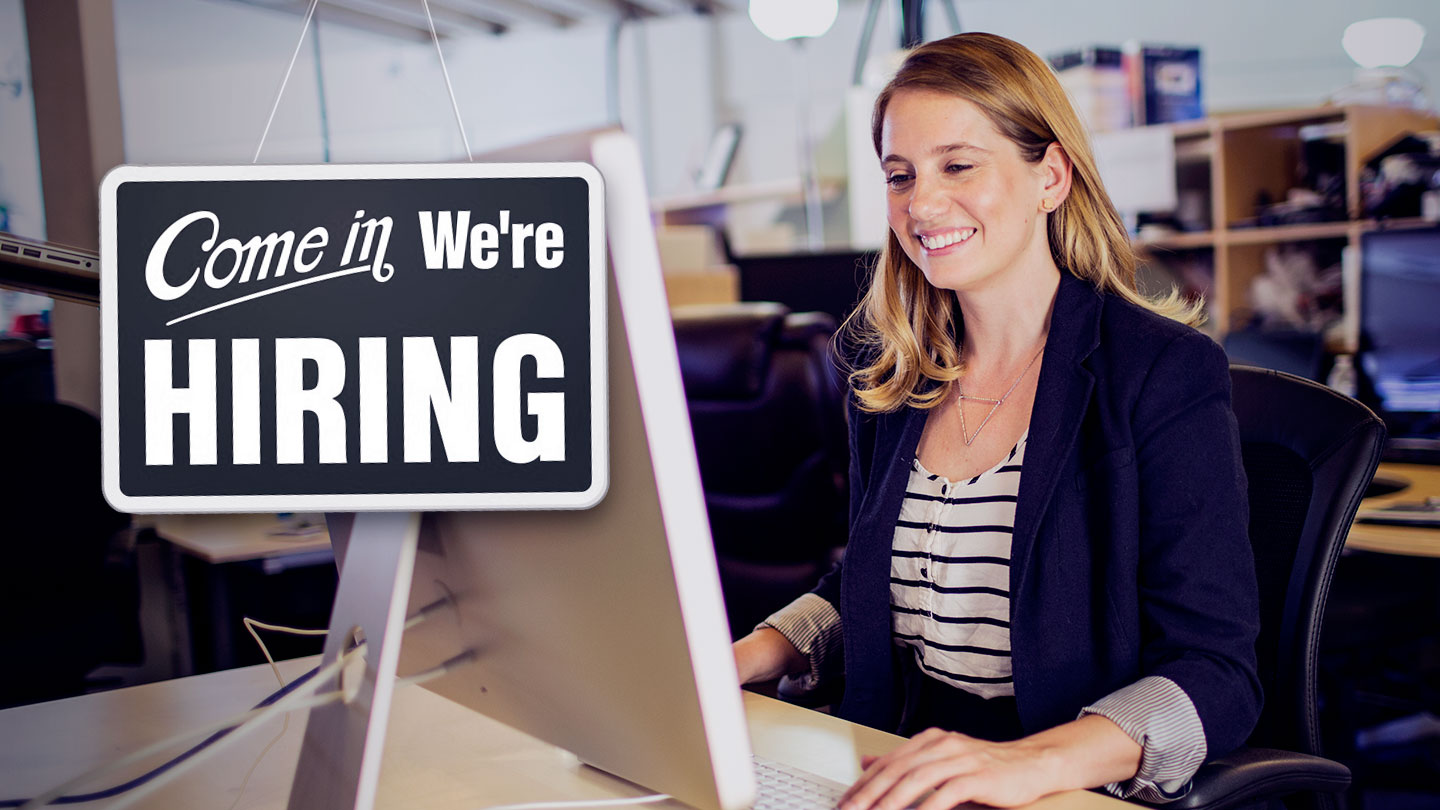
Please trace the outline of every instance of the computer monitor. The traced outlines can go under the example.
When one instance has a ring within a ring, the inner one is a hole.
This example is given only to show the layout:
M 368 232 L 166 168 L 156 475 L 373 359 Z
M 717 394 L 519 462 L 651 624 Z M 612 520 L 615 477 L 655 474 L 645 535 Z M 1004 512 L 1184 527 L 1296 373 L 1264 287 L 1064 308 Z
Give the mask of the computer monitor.
M 1385 420 L 1390 437 L 1386 451 L 1387 459 L 1440 463 L 1440 227 L 1417 230 L 1378 231 L 1362 236 L 1362 274 L 1360 367 L 1365 379 L 1361 397 Z
M 563 138 L 504 153 L 506 160 L 586 160 L 598 168 L 605 181 L 606 228 L 611 270 L 608 299 L 610 489 L 599 505 L 584 511 L 426 513 L 422 519 L 410 597 L 410 614 L 444 597 L 453 602 L 405 633 L 400 652 L 399 673 L 419 672 L 471 649 L 476 659 L 425 685 L 428 689 L 576 754 L 582 761 L 703 810 L 735 810 L 751 806 L 755 789 L 748 737 L 638 150 L 628 135 L 606 132 Z M 346 545 L 351 521 L 335 515 L 330 528 L 339 549 Z

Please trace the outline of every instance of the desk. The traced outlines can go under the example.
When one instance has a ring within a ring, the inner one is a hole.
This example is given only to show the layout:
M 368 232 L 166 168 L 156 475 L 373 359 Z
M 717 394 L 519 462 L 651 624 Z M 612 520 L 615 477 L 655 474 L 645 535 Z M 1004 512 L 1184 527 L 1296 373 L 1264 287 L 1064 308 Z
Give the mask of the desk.
M 320 532 L 312 534 L 281 537 L 273 532 L 281 526 L 275 514 L 243 514 L 229 515 L 193 514 L 189 515 L 158 515 L 153 517 L 153 526 L 158 535 L 185 552 L 212 564 L 261 560 L 275 561 L 278 565 L 312 564 L 310 560 L 332 561 L 329 533 L 324 530 L 323 517 L 319 517 Z
M 230 514 L 156 515 L 152 520 L 154 532 L 177 553 L 168 554 L 177 648 L 184 651 L 178 670 L 185 674 L 225 669 L 260 660 L 241 624 L 242 614 L 261 621 L 307 627 L 326 627 L 337 577 L 330 540 L 322 515 L 313 515 L 321 528 L 319 532 L 294 535 L 277 534 L 283 526 L 275 514 Z M 276 639 L 279 654 L 293 655 L 320 649 L 313 643 L 286 638 Z
M 573 756 L 473 712 L 418 686 L 402 686 L 395 691 L 376 807 L 475 810 L 496 804 L 555 799 L 586 799 L 641 795 L 640 788 L 579 764 Z M 26 797 L 156 739 L 229 716 L 252 705 L 278 685 L 266 666 L 227 671 L 0 711 L 0 798 Z M 296 765 L 306 717 L 296 713 L 268 754 L 262 750 L 282 729 L 278 719 L 133 806 L 141 808 L 284 808 Z M 851 747 L 862 753 L 882 753 L 900 742 L 900 738 L 747 692 L 745 701 L 755 753 L 802 767 L 831 778 L 847 782 L 858 773 L 858 763 L 849 759 Z M 1031 806 L 1039 810 L 1122 810 L 1133 806 L 1089 791 L 1053 795 Z M 280 664 L 287 678 L 304 672 L 316 660 L 309 657 Z M 669 802 L 650 806 L 666 810 L 683 810 L 684 804 Z
M 1355 523 L 1349 533 L 1345 548 L 1401 555 L 1440 558 L 1440 529 L 1431 528 Z M 1360 509 L 1377 508 L 1398 501 L 1415 501 L 1434 496 L 1440 496 L 1440 466 L 1407 464 L 1381 464 L 1376 476 L 1409 480 L 1410 485 L 1402 491 L 1364 500 Z

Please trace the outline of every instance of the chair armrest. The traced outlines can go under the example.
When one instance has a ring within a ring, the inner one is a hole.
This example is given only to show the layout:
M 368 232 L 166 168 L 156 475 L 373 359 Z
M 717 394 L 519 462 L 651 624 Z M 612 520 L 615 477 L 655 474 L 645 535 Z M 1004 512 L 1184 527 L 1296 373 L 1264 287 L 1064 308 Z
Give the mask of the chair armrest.
M 1348 787 L 1351 780 L 1350 770 L 1344 765 L 1321 757 L 1274 749 L 1242 747 L 1225 756 L 1205 763 L 1194 777 L 1192 789 L 1186 796 L 1163 806 L 1175 810 L 1228 810 L 1272 798 L 1278 798 L 1300 791 L 1339 792 Z

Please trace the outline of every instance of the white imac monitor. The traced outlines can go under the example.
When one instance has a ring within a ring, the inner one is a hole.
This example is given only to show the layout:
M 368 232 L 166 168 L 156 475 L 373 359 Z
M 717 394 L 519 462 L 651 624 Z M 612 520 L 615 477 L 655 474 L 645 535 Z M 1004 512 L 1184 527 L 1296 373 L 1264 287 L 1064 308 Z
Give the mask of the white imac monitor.
M 607 236 L 611 265 L 608 318 L 610 490 L 597 507 L 582 511 L 474 512 L 427 513 L 422 520 L 409 604 L 410 614 L 444 596 L 454 600 L 404 635 L 398 668 L 401 674 L 425 670 L 470 649 L 476 660 L 424 685 L 431 690 L 577 755 L 584 762 L 703 810 L 735 810 L 751 806 L 755 787 L 746 726 L 638 151 L 630 137 L 611 131 L 559 139 L 502 155 L 503 160 L 584 160 L 596 166 L 604 178 Z M 332 515 L 331 534 L 343 546 L 349 522 Z

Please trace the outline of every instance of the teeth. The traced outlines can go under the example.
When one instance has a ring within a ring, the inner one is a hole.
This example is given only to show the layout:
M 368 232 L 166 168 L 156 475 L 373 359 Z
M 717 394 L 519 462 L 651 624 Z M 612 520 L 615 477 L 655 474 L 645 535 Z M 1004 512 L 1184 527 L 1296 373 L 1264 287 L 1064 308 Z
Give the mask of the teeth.
M 922 244 L 926 249 L 933 250 L 940 249 L 956 243 L 966 241 L 975 233 L 975 229 L 962 229 L 951 231 L 931 237 L 921 236 L 919 238 Z

